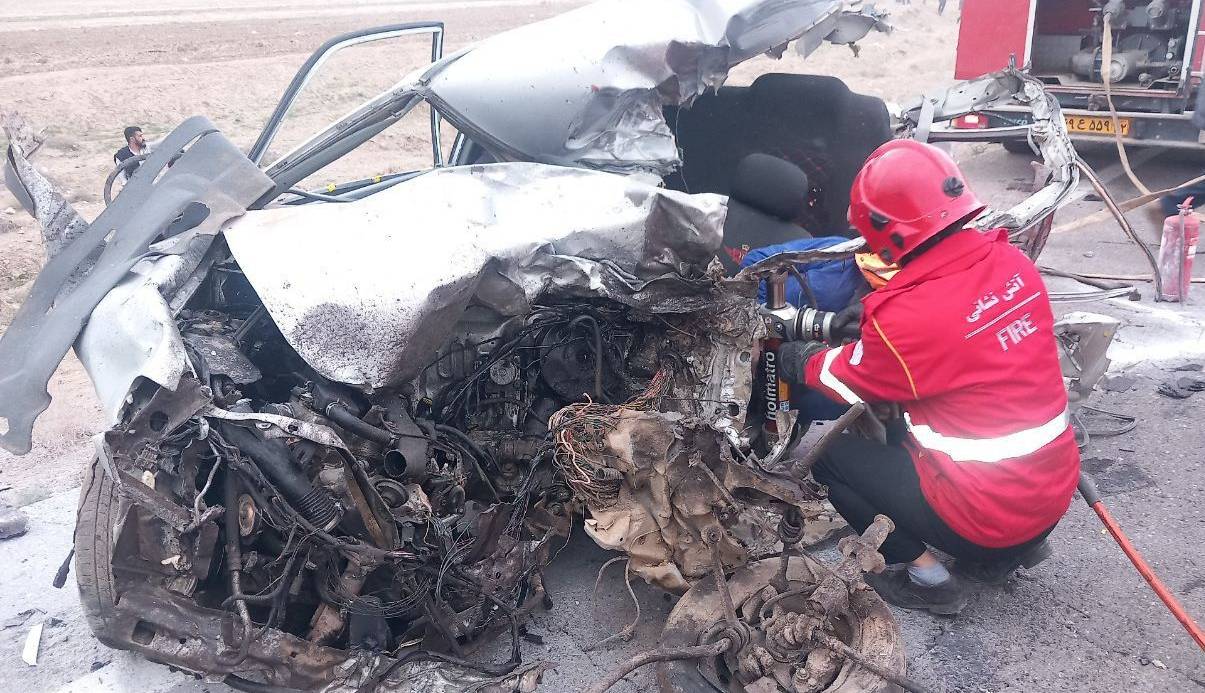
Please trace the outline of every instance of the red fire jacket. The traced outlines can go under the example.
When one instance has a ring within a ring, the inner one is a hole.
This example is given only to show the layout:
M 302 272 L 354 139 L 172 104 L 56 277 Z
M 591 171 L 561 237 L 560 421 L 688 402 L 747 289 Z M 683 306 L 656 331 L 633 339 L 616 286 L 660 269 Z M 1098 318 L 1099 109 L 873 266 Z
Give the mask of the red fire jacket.
M 892 402 L 901 404 L 909 432 L 907 442 L 925 496 L 937 514 L 961 536 L 983 547 L 1002 548 L 1025 542 L 1058 521 L 1068 508 L 1079 477 L 1079 454 L 1069 422 L 1068 403 L 1059 363 L 1050 302 L 1036 267 L 1022 253 L 1010 246 L 1003 230 L 980 233 L 970 230 L 952 235 L 905 266 L 886 285 L 865 297 L 861 340 L 814 355 L 806 365 L 806 384 L 841 402 Z

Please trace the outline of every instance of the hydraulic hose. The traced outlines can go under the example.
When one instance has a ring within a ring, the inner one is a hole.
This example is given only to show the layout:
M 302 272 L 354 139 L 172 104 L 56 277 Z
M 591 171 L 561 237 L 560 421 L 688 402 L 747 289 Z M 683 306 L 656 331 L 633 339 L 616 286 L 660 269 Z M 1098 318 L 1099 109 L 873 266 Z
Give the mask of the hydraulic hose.
M 322 529 L 330 529 L 338 519 L 334 501 L 325 490 L 314 486 L 293 458 L 288 446 L 280 439 L 266 439 L 251 430 L 222 420 L 219 425 L 222 435 L 232 444 L 251 459 L 293 507 L 315 526 Z
M 1078 488 L 1085 501 L 1096 513 L 1109 532 L 1143 578 L 1203 651 L 1205 651 L 1205 634 L 1175 597 L 1154 572 L 1121 529 L 1106 508 L 1094 483 L 1089 476 L 1081 471 Z
M 346 430 L 364 439 L 383 445 L 390 445 L 394 439 L 394 435 L 383 429 L 372 425 L 362 420 L 341 403 L 335 402 L 327 406 L 324 411 L 328 418 Z

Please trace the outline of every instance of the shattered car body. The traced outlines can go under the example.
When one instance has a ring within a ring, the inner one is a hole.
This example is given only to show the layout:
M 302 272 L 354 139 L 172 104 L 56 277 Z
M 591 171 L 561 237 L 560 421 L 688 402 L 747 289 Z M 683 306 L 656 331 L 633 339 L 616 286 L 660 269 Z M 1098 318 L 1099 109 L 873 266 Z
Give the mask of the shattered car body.
M 724 195 L 672 191 L 657 179 L 683 163 L 663 107 L 686 107 L 720 84 L 732 64 L 795 42 L 807 53 L 825 37 L 846 44 L 881 21 L 828 2 L 666 2 L 646 22 L 614 21 L 645 12 L 643 3 L 621 0 L 592 6 L 497 37 L 418 72 L 271 164 L 258 167 L 277 122 L 244 157 L 203 117 L 187 120 L 141 168 L 105 213 L 86 229 L 15 146 L 9 164 L 44 225 L 70 230 L 0 345 L 4 447 L 27 450 L 31 421 L 46 405 L 45 380 L 71 345 L 87 368 L 113 427 L 97 438 L 97 460 L 81 501 L 76 570 L 90 626 L 105 643 L 245 688 L 250 680 L 301 690 L 427 690 L 426 686 L 524 688 L 542 669 L 519 664 L 518 631 L 522 618 L 545 603 L 541 571 L 580 515 L 596 543 L 628 554 L 630 572 L 674 593 L 742 568 L 767 570 L 755 560 L 766 544 L 800 542 L 818 516 L 822 493 L 788 457 L 792 436 L 759 442 L 767 417 L 754 409 L 754 364 L 765 327 L 756 301 L 758 282 L 788 265 L 849 256 L 860 242 L 771 259 L 726 279 L 717 262 L 728 210 Z M 423 99 L 462 133 L 449 165 L 306 204 L 295 183 L 401 118 Z M 966 108 L 1023 92 L 1049 126 L 1044 149 L 1053 171 L 1046 195 L 980 221 L 1009 228 L 1040 252 L 1042 225 L 1076 181 L 1058 111 L 1023 76 L 1002 72 Z M 775 675 L 827 690 L 852 664 L 795 652 L 810 663 Z M 474 646 L 501 632 L 511 633 L 511 659 L 501 665 L 468 661 Z M 873 545 L 857 545 L 829 593 L 845 593 L 872 561 Z M 882 665 L 903 667 L 897 627 L 859 592 L 891 648 Z M 832 598 L 821 611 L 847 639 L 853 631 L 850 599 Z M 534 92 L 551 104 L 534 127 L 524 119 Z M 911 135 L 936 111 L 930 105 L 904 116 Z M 778 411 L 777 430 L 793 430 L 795 412 Z M 503 60 L 508 80 L 482 81 Z

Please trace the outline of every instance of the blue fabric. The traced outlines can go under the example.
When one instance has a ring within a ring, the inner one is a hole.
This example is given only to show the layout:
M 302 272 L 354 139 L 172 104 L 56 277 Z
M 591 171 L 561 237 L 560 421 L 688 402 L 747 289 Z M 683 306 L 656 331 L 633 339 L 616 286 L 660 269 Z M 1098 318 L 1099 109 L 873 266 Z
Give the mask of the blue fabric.
M 833 401 L 819 391 L 794 385 L 791 390 L 791 406 L 798 411 L 800 422 L 817 421 L 830 421 L 838 418 L 849 409 L 849 405 Z
M 865 282 L 854 260 L 847 259 L 797 265 L 800 273 L 804 275 L 819 305 L 811 307 L 827 311 L 838 311 L 850 305 L 856 292 Z M 804 251 L 824 248 L 848 240 L 840 235 L 814 238 L 799 239 L 785 243 L 752 250 L 746 254 L 741 263 L 741 269 L 779 253 Z M 794 276 L 788 276 L 787 297 L 789 302 L 799 307 L 811 306 L 799 282 Z M 765 302 L 766 287 L 764 281 L 759 291 L 759 302 Z

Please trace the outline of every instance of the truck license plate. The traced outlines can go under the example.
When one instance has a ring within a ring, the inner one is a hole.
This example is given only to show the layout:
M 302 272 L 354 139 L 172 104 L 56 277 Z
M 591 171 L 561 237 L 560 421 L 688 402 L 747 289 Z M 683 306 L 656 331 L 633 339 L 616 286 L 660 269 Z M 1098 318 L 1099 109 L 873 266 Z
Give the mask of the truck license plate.
M 1068 132 L 1076 133 L 1108 135 L 1114 135 L 1114 123 L 1111 117 L 1067 115 L 1065 117 Z M 1127 118 L 1119 118 L 1120 131 L 1122 136 L 1130 136 L 1131 120 Z

